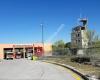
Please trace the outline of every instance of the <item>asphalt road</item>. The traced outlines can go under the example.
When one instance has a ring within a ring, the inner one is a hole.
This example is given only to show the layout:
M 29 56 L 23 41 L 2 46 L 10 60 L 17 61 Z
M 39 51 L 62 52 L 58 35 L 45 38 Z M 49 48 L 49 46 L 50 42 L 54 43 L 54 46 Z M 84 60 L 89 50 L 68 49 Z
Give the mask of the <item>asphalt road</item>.
M 5 60 L 1 62 L 0 63 L 0 80 L 82 80 L 79 76 L 69 70 L 59 66 L 52 64 L 39 61 L 35 61 L 20 59 L 16 60 Z

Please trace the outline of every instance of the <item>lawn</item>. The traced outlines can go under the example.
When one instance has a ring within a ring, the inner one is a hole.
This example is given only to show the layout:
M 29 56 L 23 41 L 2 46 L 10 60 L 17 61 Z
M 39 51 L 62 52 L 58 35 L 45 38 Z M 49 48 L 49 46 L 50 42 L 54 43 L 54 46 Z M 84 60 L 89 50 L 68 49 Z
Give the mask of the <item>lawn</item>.
M 78 70 L 83 73 L 87 75 L 87 74 L 91 75 L 95 75 L 100 76 L 100 67 L 96 67 L 91 65 L 80 64 L 75 62 L 71 62 L 70 57 L 66 57 L 68 56 L 64 57 L 51 57 L 46 59 L 46 60 L 51 61 L 58 62 L 56 63 L 66 64 L 76 68 Z

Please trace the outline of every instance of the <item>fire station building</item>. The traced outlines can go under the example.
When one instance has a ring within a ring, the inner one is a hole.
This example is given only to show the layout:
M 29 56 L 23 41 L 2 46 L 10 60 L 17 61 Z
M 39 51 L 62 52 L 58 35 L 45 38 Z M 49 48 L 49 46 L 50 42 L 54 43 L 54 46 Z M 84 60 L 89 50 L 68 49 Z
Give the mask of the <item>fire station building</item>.
M 11 58 L 16 59 L 23 58 L 27 58 L 34 55 L 35 56 L 39 57 L 46 56 L 52 56 L 52 45 L 48 43 L 45 43 L 44 45 L 41 43 L 36 43 L 32 44 L 0 44 L 0 59 L 4 59 Z

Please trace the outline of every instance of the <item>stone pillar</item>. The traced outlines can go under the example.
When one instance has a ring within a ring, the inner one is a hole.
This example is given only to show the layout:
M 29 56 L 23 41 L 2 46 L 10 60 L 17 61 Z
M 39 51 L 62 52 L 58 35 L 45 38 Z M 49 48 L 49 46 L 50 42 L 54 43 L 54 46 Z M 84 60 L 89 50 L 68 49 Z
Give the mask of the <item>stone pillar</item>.
M 15 45 L 13 45 L 13 52 L 14 60 L 16 58 L 15 47 Z
M 24 59 L 25 58 L 25 54 L 26 50 L 25 49 L 25 45 L 23 48 Z

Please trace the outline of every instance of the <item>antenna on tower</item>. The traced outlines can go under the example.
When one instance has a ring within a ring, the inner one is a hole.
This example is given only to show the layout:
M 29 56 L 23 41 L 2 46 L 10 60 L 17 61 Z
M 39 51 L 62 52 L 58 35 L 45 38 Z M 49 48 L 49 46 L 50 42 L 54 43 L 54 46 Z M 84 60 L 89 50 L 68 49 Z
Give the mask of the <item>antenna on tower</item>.
M 82 19 L 82 9 L 80 7 L 80 19 Z
M 79 17 L 77 21 L 77 25 L 80 25 L 80 21 L 82 18 L 81 8 L 80 11 Z
M 44 54 L 44 27 L 43 23 L 40 24 L 41 28 L 41 33 L 42 31 L 41 35 L 42 33 L 41 37 L 42 35 L 41 39 L 42 37 L 42 41 L 41 41 L 43 46 L 43 50 L 42 57 Z
M 82 17 L 82 13 L 80 13 L 80 20 Z

